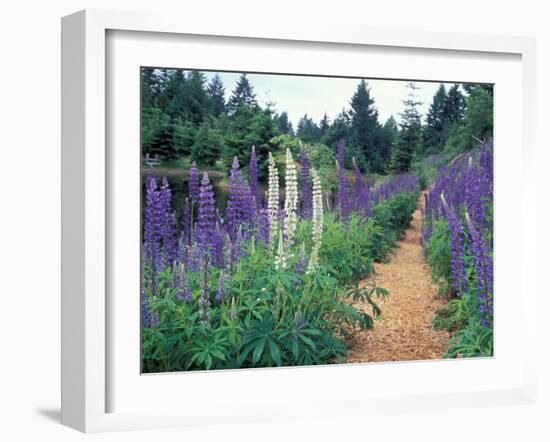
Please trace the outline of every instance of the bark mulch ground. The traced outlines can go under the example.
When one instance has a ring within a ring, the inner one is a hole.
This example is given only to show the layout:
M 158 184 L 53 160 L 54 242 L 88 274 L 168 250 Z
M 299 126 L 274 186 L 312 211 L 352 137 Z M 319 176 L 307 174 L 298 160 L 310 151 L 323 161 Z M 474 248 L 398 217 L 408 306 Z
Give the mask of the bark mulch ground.
M 388 263 L 375 263 L 375 272 L 372 277 L 378 286 L 388 289 L 391 294 L 384 300 L 380 300 L 379 304 L 382 310 L 382 316 L 376 321 L 373 329 L 354 335 L 354 343 L 348 358 L 349 362 L 374 362 L 440 359 L 447 349 L 447 344 L 452 335 L 445 331 L 432 330 L 431 323 L 436 308 L 444 305 L 445 301 L 438 297 L 436 288 L 431 282 L 430 266 L 425 262 L 420 244 L 421 213 L 418 208 L 414 213 L 412 223 Z M 358 308 L 370 311 L 368 305 L 354 304 Z M 423 202 L 422 194 L 418 204 Z

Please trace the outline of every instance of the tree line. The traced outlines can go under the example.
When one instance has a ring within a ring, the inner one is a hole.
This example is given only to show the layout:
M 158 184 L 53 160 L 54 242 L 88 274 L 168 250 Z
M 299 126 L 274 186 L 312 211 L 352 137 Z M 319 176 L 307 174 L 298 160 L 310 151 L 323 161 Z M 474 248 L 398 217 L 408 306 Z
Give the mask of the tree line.
M 297 140 L 335 153 L 337 143 L 344 138 L 346 142 L 346 168 L 352 168 L 354 160 L 363 172 L 384 174 L 408 172 L 415 162 L 430 155 L 443 152 L 458 153 L 471 149 L 481 140 L 492 137 L 492 114 L 493 90 L 491 85 L 453 85 L 447 89 L 442 83 L 434 96 L 424 122 L 419 110 L 420 103 L 416 97 L 418 86 L 414 83 L 408 83 L 408 95 L 405 99 L 399 123 L 392 117 L 381 124 L 373 96 L 366 80 L 360 80 L 349 104 L 331 121 L 326 113 L 318 124 L 306 113 L 294 128 L 286 111 L 277 112 L 272 104 L 260 105 L 249 78 L 243 72 L 228 99 L 221 77 L 216 73 L 209 82 L 203 72 L 168 69 L 143 68 L 141 76 L 141 141 L 143 154 L 158 155 L 164 160 L 172 160 L 187 156 L 203 166 L 215 167 L 221 159 L 223 168 L 228 168 L 234 156 L 244 159 L 248 158 L 251 145 L 255 146 L 259 164 L 260 179 L 265 179 L 267 168 L 267 154 L 285 148 L 284 143 L 296 144 Z

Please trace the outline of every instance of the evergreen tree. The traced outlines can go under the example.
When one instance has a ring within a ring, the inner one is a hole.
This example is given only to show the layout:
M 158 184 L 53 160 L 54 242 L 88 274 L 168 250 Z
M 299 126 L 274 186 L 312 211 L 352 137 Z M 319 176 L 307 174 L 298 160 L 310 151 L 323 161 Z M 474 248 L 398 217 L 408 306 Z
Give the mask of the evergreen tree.
M 294 134 L 294 130 L 293 129 L 292 124 L 289 119 L 288 116 L 287 112 L 282 112 L 277 118 L 277 122 L 278 128 L 282 135 L 283 134 L 289 134 L 293 135 Z
M 220 130 L 215 125 L 213 118 L 206 118 L 198 129 L 194 138 L 191 154 L 191 158 L 198 163 L 204 165 L 213 166 L 219 158 L 224 146 L 225 140 Z
M 350 142 L 350 147 L 356 146 L 359 158 L 364 157 L 370 171 L 379 172 L 383 172 L 383 163 L 381 154 L 377 140 L 379 133 L 380 126 L 378 122 L 378 112 L 375 106 L 374 100 L 370 94 L 370 90 L 365 80 L 361 80 L 351 100 L 351 106 L 350 115 L 351 119 Z
M 296 135 L 300 139 L 305 143 L 314 143 L 319 141 L 319 129 L 315 122 L 306 114 L 299 120 Z
M 192 122 L 183 120 L 179 118 L 174 121 L 174 132 L 173 137 L 177 152 L 178 156 L 190 155 L 195 141 L 195 137 L 198 129 Z
M 225 89 L 222 81 L 219 74 L 215 74 L 208 86 L 207 90 L 208 96 L 210 103 L 210 111 L 214 117 L 218 117 L 226 111 L 225 93 Z
M 158 155 L 161 159 L 170 160 L 178 157 L 180 153 L 178 147 L 175 129 L 175 126 L 170 117 L 166 115 L 161 115 L 158 124 L 151 135 L 151 139 L 147 146 L 143 146 L 144 153 L 148 153 L 152 155 Z
M 256 96 L 254 93 L 253 88 L 247 77 L 246 73 L 242 73 L 237 83 L 236 87 L 231 96 L 227 105 L 227 110 L 230 115 L 234 114 L 240 106 L 245 106 L 254 109 L 258 108 L 258 104 L 256 100 Z
M 344 108 L 336 117 L 320 141 L 325 145 L 330 147 L 334 154 L 336 154 L 336 150 L 337 143 L 341 140 L 345 140 L 349 138 L 350 134 L 350 128 L 351 124 L 349 115 Z
M 465 97 L 460 90 L 460 85 L 455 84 L 448 91 L 444 106 L 444 123 L 447 129 L 458 123 L 463 120 L 466 103 Z
M 396 121 L 393 116 L 390 116 L 384 124 L 379 131 L 378 144 L 378 150 L 382 164 L 382 169 L 384 172 L 388 170 L 390 165 L 391 155 L 392 151 L 392 147 L 396 141 L 399 133 L 399 129 Z
M 323 139 L 323 138 L 329 129 L 330 127 L 330 121 L 326 113 L 325 113 L 319 124 L 319 140 Z
M 471 94 L 474 88 L 480 88 L 482 89 L 486 92 L 492 97 L 493 97 L 493 93 L 494 85 L 492 84 L 462 84 L 463 89 L 464 89 L 467 94 Z
M 227 127 L 224 131 L 225 141 L 225 149 L 223 155 L 224 162 L 226 167 L 230 167 L 233 159 L 236 155 L 245 165 L 249 162 L 249 156 L 251 152 L 251 146 L 255 146 L 256 153 L 258 164 L 258 175 L 261 180 L 266 177 L 268 153 L 273 146 L 271 140 L 280 133 L 273 117 L 273 112 L 271 108 L 263 109 L 253 109 L 247 106 L 239 106 L 235 114 L 230 117 Z
M 170 118 L 178 118 L 176 117 L 184 118 L 187 108 L 185 84 L 186 83 L 185 72 L 181 70 L 169 70 L 164 77 L 164 86 L 162 90 L 160 103 L 162 107 Z
M 480 87 L 472 86 L 466 101 L 466 106 L 464 118 L 460 123 L 455 125 L 451 134 L 445 145 L 445 151 L 451 155 L 459 154 L 479 146 L 480 142 L 493 138 L 493 97 L 489 91 L 484 87 Z
M 156 92 L 158 90 L 157 77 L 154 69 L 145 68 L 147 69 L 142 69 L 141 76 L 141 140 L 143 152 L 146 153 L 151 151 L 151 144 L 155 133 L 160 125 L 162 116 L 162 111 L 157 107 L 158 99 Z
M 399 135 L 395 143 L 392 151 L 391 168 L 395 174 L 409 172 L 414 157 L 420 150 L 422 139 L 422 135 L 421 116 L 418 110 L 418 106 L 423 104 L 416 99 L 416 92 L 418 88 L 414 82 L 410 82 L 406 85 L 409 90 L 406 100 L 402 101 L 405 107 L 403 113 L 400 114 L 401 119 Z
M 447 93 L 444 85 L 441 83 L 434 96 L 426 118 L 426 125 L 424 129 L 423 140 L 425 151 L 424 153 L 428 155 L 441 152 L 446 140 L 447 118 L 446 114 L 447 110 Z
M 206 80 L 203 73 L 199 71 L 193 70 L 188 73 L 186 77 L 183 89 L 183 118 L 191 122 L 196 125 L 200 125 L 208 112 L 208 97 L 205 85 Z

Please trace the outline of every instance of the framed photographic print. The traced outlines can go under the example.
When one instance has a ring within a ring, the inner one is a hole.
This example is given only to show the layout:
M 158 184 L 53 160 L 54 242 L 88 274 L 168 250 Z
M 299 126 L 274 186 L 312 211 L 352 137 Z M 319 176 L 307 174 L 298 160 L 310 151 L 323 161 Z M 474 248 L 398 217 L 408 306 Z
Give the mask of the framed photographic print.
M 403 410 L 531 402 L 535 380 L 530 337 L 536 327 L 523 316 L 523 307 L 534 300 L 529 265 L 516 270 L 534 240 L 528 187 L 532 156 L 533 42 L 527 39 L 334 28 L 329 31 L 209 24 L 198 20 L 182 24 L 168 17 L 88 10 L 63 18 L 63 171 L 62 422 L 85 432 L 368 413 L 374 410 Z M 523 173 L 522 186 L 508 177 Z

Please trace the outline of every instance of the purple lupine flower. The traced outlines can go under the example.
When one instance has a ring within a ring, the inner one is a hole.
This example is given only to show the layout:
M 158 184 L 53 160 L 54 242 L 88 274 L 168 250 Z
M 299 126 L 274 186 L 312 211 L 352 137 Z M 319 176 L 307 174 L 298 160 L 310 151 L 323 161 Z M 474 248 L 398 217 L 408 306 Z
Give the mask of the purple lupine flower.
M 471 247 L 474 259 L 474 266 L 476 273 L 477 283 L 477 287 L 479 295 L 480 304 L 480 312 L 482 316 L 482 323 L 484 327 L 488 328 L 492 326 L 493 316 L 493 262 L 488 249 L 487 244 L 482 235 L 475 227 L 467 211 L 465 212 L 466 220 L 470 233 L 471 243 Z
M 192 203 L 196 203 L 199 199 L 200 191 L 200 183 L 199 172 L 195 161 L 192 162 L 189 172 L 189 178 L 188 187 L 189 197 Z
M 441 198 L 450 233 L 451 263 L 451 271 L 453 283 L 456 293 L 461 296 L 466 286 L 466 281 L 464 261 L 464 252 L 463 229 L 459 218 L 447 204 L 444 194 L 442 192 Z
M 191 209 L 190 205 L 189 198 L 186 198 L 184 204 L 181 221 L 181 225 L 182 237 L 185 245 L 191 244 L 191 230 L 192 224 L 191 213 Z
M 472 164 L 471 156 L 470 158 L 469 164 L 465 174 L 465 200 L 466 208 L 471 217 L 471 218 L 475 225 L 480 225 L 482 213 L 481 210 L 481 191 L 480 174 L 478 168 Z
M 255 146 L 252 146 L 252 149 L 249 162 L 249 185 L 251 194 L 254 198 L 257 203 L 259 196 L 258 191 L 258 167 L 256 154 L 255 150 Z
M 355 209 L 358 213 L 362 213 L 366 220 L 370 215 L 370 190 L 368 184 L 363 183 L 362 175 L 360 170 L 355 159 L 353 159 L 355 175 L 354 196 L 354 203 Z
M 216 222 L 216 228 L 215 233 L 213 241 L 214 245 L 213 246 L 213 255 L 212 253 L 213 263 L 214 267 L 219 268 L 224 268 L 224 239 L 225 235 L 223 230 L 220 226 L 220 222 Z
M 312 187 L 310 175 L 310 166 L 308 157 L 303 145 L 301 143 L 300 150 L 300 169 L 301 181 L 302 195 L 301 199 L 302 207 L 302 217 L 305 219 L 311 219 L 312 213 Z
M 252 233 L 256 208 L 256 202 L 254 197 L 251 192 L 250 187 L 244 183 L 238 161 L 237 157 L 234 157 L 230 178 L 230 188 L 228 196 L 225 221 L 226 230 L 234 242 L 238 229 L 242 228 L 245 235 L 249 237 Z
M 267 208 L 260 208 L 258 215 L 258 219 L 257 238 L 261 241 L 266 245 L 269 245 L 270 234 L 270 230 L 269 215 Z
M 487 224 L 491 221 L 488 216 L 488 211 L 493 202 L 493 163 L 492 144 L 488 142 L 484 145 L 480 155 L 480 190 L 481 210 L 480 221 L 483 228 L 491 227 Z M 489 240 L 492 241 L 492 236 Z
M 153 295 L 155 295 L 157 290 L 157 276 L 161 261 L 162 231 L 164 213 L 163 215 L 156 179 L 149 175 L 146 180 L 145 214 L 144 221 L 144 250 L 145 256 L 151 269 L 151 282 Z
M 161 218 L 162 256 L 165 267 L 171 265 L 176 258 L 177 250 L 176 224 L 172 208 L 172 193 L 167 179 L 163 177 L 161 186 L 158 192 L 158 198 L 159 210 Z
M 196 242 L 201 253 L 207 255 L 213 250 L 213 240 L 215 232 L 216 220 L 216 211 L 213 191 L 207 173 L 205 172 L 201 183 L 198 204 L 198 216 L 196 226 Z
M 340 217 L 345 226 L 347 224 L 349 219 L 350 209 L 350 204 L 345 173 L 344 164 L 344 154 L 345 144 L 343 140 L 338 143 L 337 165 L 338 183 L 338 201 L 340 212 Z
M 232 167 L 230 175 L 230 188 L 227 201 L 225 221 L 226 229 L 232 240 L 234 240 L 238 229 L 242 222 L 242 211 L 245 197 L 244 193 L 242 175 L 239 166 L 238 158 L 234 157 L 232 164 Z

